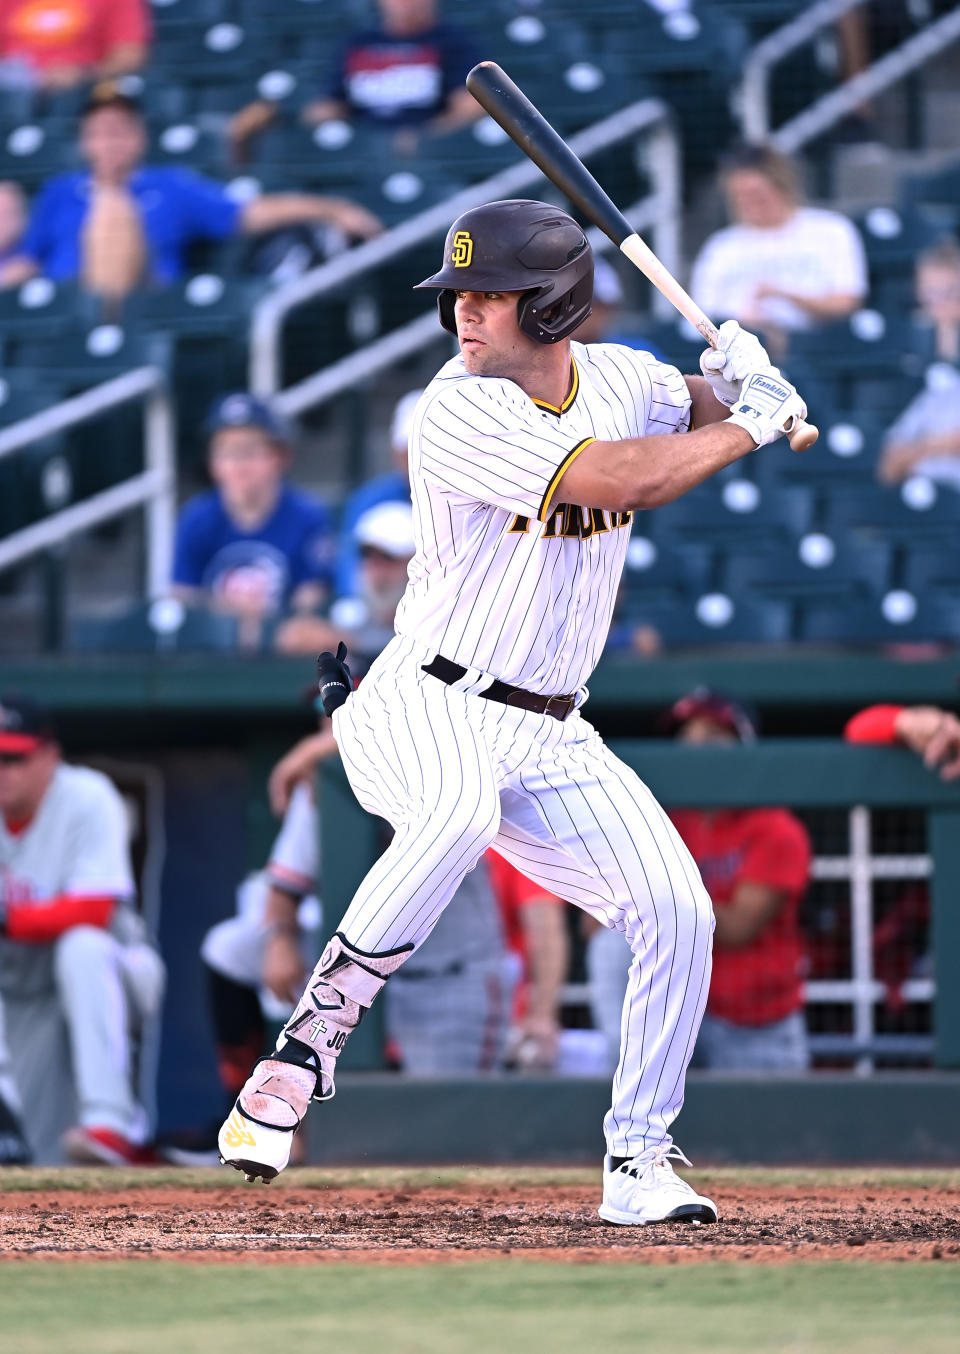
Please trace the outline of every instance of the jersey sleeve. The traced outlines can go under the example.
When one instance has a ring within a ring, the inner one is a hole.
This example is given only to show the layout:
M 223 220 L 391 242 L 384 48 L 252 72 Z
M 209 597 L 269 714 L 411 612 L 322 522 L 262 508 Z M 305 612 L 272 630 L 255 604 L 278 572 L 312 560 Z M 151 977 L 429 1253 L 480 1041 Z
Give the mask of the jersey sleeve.
M 304 897 L 315 889 L 319 868 L 318 835 L 319 828 L 317 812 L 309 786 L 301 782 L 294 790 L 280 831 L 272 849 L 266 872 L 269 883 L 296 898 Z
M 92 773 L 75 792 L 68 850 L 62 893 L 66 895 L 108 897 L 132 901 L 135 894 L 128 841 L 129 829 L 126 811 L 120 794 L 108 779 L 98 773 Z
M 791 892 L 804 889 L 809 879 L 811 856 L 811 845 L 806 829 L 800 821 L 784 810 L 758 812 L 755 830 L 751 835 L 738 874 L 738 882 L 749 882 Z
M 849 720 L 844 729 L 844 740 L 853 743 L 889 745 L 897 742 L 896 719 L 905 707 L 897 705 L 875 705 L 861 711 Z
M 222 184 L 192 172 L 178 171 L 170 179 L 171 199 L 176 202 L 182 220 L 190 233 L 199 237 L 217 240 L 228 238 L 238 227 L 243 207 L 230 197 Z
M 470 378 L 442 388 L 425 407 L 413 436 L 418 439 L 422 472 L 446 491 L 526 516 L 544 520 L 552 492 L 565 470 L 582 450 L 594 440 L 591 436 L 571 445 L 569 436 L 558 428 L 552 428 L 531 400 L 512 382 L 490 378 Z
M 676 367 L 645 352 L 618 344 L 601 346 L 607 361 L 607 382 L 612 395 L 626 408 L 633 404 L 630 416 L 630 436 L 641 437 L 648 435 L 686 432 L 690 430 L 692 399 L 684 377 Z

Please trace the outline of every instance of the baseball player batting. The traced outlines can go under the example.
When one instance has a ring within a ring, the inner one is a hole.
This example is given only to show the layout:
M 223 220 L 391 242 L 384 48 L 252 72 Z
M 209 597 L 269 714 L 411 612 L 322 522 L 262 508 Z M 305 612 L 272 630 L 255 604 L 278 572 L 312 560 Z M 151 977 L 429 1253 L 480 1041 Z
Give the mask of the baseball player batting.
M 410 468 L 417 548 L 392 641 L 332 719 L 349 780 L 362 806 L 392 823 L 396 836 L 355 895 L 273 1052 L 255 1066 L 219 1136 L 221 1156 L 249 1178 L 272 1179 L 287 1163 L 294 1131 L 313 1100 L 333 1095 L 337 1056 L 385 983 L 422 944 L 466 873 L 490 845 L 533 880 L 626 935 L 634 954 L 623 1011 L 621 1053 L 606 1121 L 601 1218 L 625 1225 L 671 1220 L 717 1221 L 716 1206 L 673 1172 L 672 1160 L 687 1161 L 670 1137 L 709 985 L 713 922 L 710 901 L 690 855 L 651 792 L 607 748 L 580 711 L 608 631 L 634 513 L 673 500 L 717 471 L 774 440 L 806 410 L 801 398 L 773 367 L 757 338 L 729 324 L 695 378 L 622 345 L 580 345 L 570 337 L 590 310 L 593 278 L 592 247 L 573 218 L 542 202 L 513 200 L 477 207 L 458 218 L 447 233 L 441 270 L 418 285 L 437 290 L 441 324 L 458 337 L 461 354 L 442 367 L 419 401 L 411 431 Z

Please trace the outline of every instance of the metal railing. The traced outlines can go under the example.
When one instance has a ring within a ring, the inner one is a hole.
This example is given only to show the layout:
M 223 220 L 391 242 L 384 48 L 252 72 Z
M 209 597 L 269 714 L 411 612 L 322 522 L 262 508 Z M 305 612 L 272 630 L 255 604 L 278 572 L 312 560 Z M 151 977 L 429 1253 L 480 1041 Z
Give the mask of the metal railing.
M 67 539 L 142 506 L 145 511 L 146 526 L 147 584 L 151 597 L 160 594 L 169 582 L 176 507 L 176 470 L 174 418 L 165 372 L 153 366 L 142 366 L 0 430 L 0 460 L 35 442 L 81 424 L 111 409 L 145 397 L 144 422 L 144 470 L 80 502 L 58 510 L 38 522 L 11 533 L 0 542 L 0 572 Z
M 791 154 L 835 125 L 869 99 L 896 84 L 960 39 L 960 5 L 919 32 L 865 70 L 815 102 L 808 108 L 785 123 L 770 138 L 773 144 L 784 153 Z
M 322 296 L 438 234 L 446 231 L 455 216 L 487 201 L 513 196 L 527 189 L 543 177 L 540 170 L 526 159 L 422 212 L 382 236 L 361 245 L 275 290 L 255 307 L 250 333 L 249 387 L 256 395 L 272 396 L 281 388 L 280 341 L 285 317 L 298 306 Z M 645 162 L 654 186 L 649 215 L 651 245 L 670 272 L 678 268 L 680 179 L 678 145 L 669 110 L 661 100 L 644 98 L 570 137 L 570 147 L 582 158 L 646 131 Z M 284 405 L 288 412 L 295 413 L 360 379 L 359 373 L 371 375 L 370 356 L 376 350 L 381 367 L 420 348 L 437 334 L 425 314 L 377 342 L 385 346 L 370 345 L 335 365 L 340 372 L 332 381 L 319 372 L 314 394 L 305 402 Z
M 741 84 L 733 101 L 745 141 L 769 141 L 784 153 L 791 154 L 837 123 L 875 95 L 897 83 L 960 38 L 960 5 L 931 23 L 867 69 L 848 80 L 773 131 L 770 124 L 770 79 L 775 66 L 849 11 L 864 4 L 868 0 L 821 0 L 756 45 L 746 60 Z
M 735 111 L 739 117 L 743 138 L 749 141 L 764 141 L 771 134 L 770 119 L 769 84 L 772 69 L 793 52 L 806 45 L 824 29 L 851 10 L 865 4 L 868 0 L 820 0 L 760 41 L 751 51 L 745 61 L 742 82 L 734 98 Z

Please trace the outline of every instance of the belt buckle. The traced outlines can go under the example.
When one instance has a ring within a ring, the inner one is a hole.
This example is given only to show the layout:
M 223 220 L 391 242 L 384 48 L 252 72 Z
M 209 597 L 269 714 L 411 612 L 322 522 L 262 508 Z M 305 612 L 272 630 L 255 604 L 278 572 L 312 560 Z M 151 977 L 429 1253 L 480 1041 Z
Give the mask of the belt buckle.
M 544 712 L 562 721 L 566 718 L 573 708 L 575 703 L 575 697 L 571 696 L 552 696 L 548 699 L 544 708 Z M 551 708 L 555 704 L 559 705 L 561 713 Z

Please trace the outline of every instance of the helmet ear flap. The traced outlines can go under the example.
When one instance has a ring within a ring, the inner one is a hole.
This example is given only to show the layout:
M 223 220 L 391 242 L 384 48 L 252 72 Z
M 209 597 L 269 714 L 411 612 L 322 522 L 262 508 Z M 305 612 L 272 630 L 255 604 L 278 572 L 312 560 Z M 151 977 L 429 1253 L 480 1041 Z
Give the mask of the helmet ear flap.
M 438 295 L 438 307 L 440 322 L 444 329 L 456 336 L 457 331 L 454 310 L 456 295 L 454 289 L 442 289 Z

